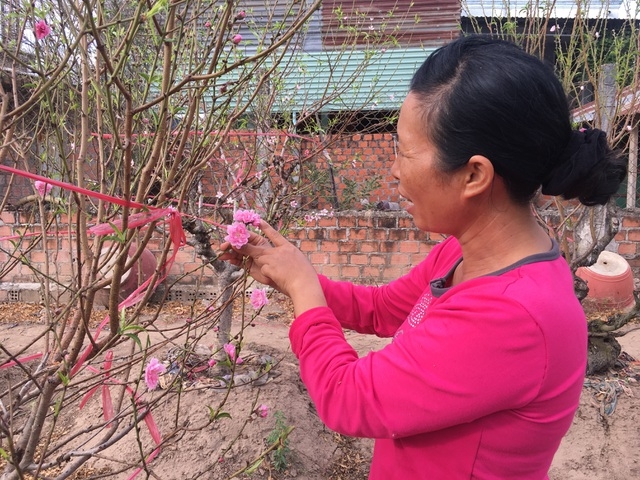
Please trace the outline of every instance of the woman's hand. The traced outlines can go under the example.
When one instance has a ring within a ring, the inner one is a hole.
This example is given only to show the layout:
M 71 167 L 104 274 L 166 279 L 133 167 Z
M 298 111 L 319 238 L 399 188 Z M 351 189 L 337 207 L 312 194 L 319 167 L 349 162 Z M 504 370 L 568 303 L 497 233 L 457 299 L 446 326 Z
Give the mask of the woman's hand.
M 259 282 L 272 286 L 292 299 L 296 316 L 309 309 L 319 306 L 326 306 L 326 300 L 314 268 L 303 253 L 263 220 L 259 226 L 266 237 L 251 233 L 247 244 L 237 250 L 226 243 L 220 245 L 223 250 L 232 248 L 231 252 L 224 253 L 219 259 L 229 261 L 237 265 L 242 265 L 242 256 L 249 256 L 249 269 L 250 275 Z

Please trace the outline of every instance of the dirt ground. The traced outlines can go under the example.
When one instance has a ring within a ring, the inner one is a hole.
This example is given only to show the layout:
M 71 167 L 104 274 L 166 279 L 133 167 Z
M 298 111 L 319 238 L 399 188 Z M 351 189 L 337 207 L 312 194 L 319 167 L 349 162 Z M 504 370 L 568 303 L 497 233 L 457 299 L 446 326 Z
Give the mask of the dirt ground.
M 137 478 L 168 479 L 331 479 L 354 480 L 367 478 L 372 442 L 365 439 L 352 439 L 336 434 L 322 425 L 299 377 L 296 360 L 291 352 L 287 335 L 290 310 L 285 299 L 277 299 L 267 306 L 244 333 L 243 362 L 237 373 L 243 376 L 272 364 L 271 370 L 259 381 L 229 389 L 221 387 L 218 380 L 199 373 L 184 381 L 178 393 L 176 388 L 145 393 L 147 401 L 159 400 L 153 406 L 153 414 L 164 442 L 159 454 Z M 551 480 L 628 480 L 640 477 L 640 366 L 634 359 L 640 357 L 640 331 L 637 324 L 629 326 L 629 333 L 622 337 L 624 367 L 586 380 L 580 406 L 572 426 L 554 460 L 549 475 Z M 138 439 L 132 434 L 95 456 L 77 478 L 100 478 L 129 479 L 140 457 L 139 448 L 149 453 L 154 445 L 146 429 L 142 428 Z M 0 343 L 14 351 L 41 333 L 43 328 L 38 307 L 10 304 L 0 306 Z M 74 403 L 66 409 L 65 432 L 87 427 L 101 420 L 102 412 L 99 393 L 80 411 Z M 383 346 L 387 341 L 347 332 L 347 338 L 361 355 Z M 187 310 L 173 308 L 158 319 L 158 329 L 167 330 L 185 320 Z M 284 450 L 264 455 L 265 461 L 259 461 L 278 433 L 293 427 Z M 225 400 L 222 410 L 227 413 L 211 424 L 208 420 L 210 412 Z M 13 369 L 2 369 L 0 373 L 0 387 L 12 380 Z M 215 332 L 209 332 L 198 342 L 204 345 L 216 344 Z M 266 419 L 252 413 L 259 404 L 267 405 L 269 412 Z M 256 466 L 252 474 L 237 473 L 249 465 Z M 165 358 L 169 352 L 167 347 L 155 353 L 160 358 Z

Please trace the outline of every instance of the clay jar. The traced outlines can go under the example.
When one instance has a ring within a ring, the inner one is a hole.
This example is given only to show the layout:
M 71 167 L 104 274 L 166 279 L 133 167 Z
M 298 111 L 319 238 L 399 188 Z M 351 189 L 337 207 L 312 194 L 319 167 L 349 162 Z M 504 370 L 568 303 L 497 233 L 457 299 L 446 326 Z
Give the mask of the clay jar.
M 590 303 L 599 308 L 614 309 L 628 311 L 635 305 L 635 300 L 633 295 L 634 287 L 633 273 L 628 263 L 621 255 L 608 251 L 603 251 L 599 256 L 596 263 L 588 267 L 581 267 L 576 271 L 576 275 L 586 281 L 589 291 L 585 301 Z
M 145 248 L 140 256 L 130 269 L 122 275 L 120 285 L 120 301 L 124 300 L 140 286 L 145 281 L 152 276 L 156 268 L 156 259 L 153 253 Z M 116 258 L 115 255 L 109 258 L 100 270 L 101 275 L 105 278 L 110 278 Z M 103 303 L 106 305 L 109 295 L 110 288 L 107 287 L 97 294 L 96 303 Z M 130 258 L 136 253 L 137 246 L 132 244 L 128 253 Z M 104 247 L 101 253 L 101 257 L 107 256 L 110 248 Z

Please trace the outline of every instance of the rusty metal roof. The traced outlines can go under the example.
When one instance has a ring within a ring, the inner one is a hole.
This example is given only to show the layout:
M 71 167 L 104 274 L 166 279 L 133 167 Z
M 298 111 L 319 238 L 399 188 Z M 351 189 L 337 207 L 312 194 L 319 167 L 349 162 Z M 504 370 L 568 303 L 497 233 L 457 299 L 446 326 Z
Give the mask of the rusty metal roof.
M 380 33 L 394 36 L 401 47 L 418 46 L 425 48 L 434 48 L 444 45 L 459 35 L 460 2 L 452 0 L 425 0 L 421 1 L 399 0 L 353 0 L 349 1 L 339 0 L 325 0 L 322 6 L 322 43 L 326 49 L 337 48 L 352 42 L 354 27 L 361 33 L 356 43 L 365 45 Z

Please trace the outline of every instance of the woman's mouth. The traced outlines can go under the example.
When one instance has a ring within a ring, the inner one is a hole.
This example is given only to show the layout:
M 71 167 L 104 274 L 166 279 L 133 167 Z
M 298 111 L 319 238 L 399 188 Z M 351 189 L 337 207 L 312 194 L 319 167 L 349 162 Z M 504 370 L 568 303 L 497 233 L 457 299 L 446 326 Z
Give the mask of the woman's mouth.
M 400 193 L 399 202 L 402 208 L 409 213 L 412 213 L 409 211 L 413 206 L 413 204 L 410 199 L 406 197 Z

